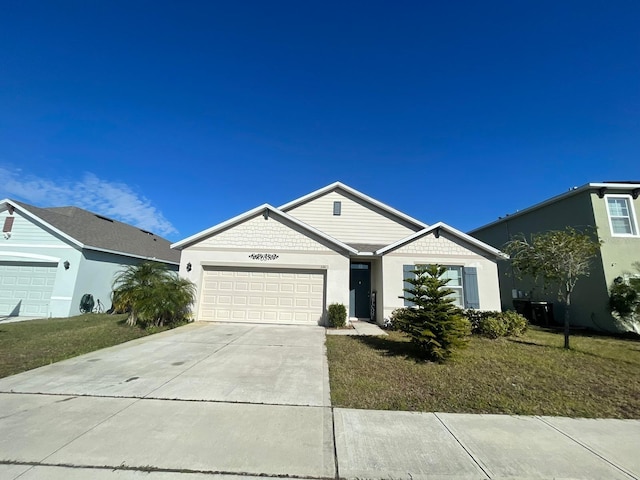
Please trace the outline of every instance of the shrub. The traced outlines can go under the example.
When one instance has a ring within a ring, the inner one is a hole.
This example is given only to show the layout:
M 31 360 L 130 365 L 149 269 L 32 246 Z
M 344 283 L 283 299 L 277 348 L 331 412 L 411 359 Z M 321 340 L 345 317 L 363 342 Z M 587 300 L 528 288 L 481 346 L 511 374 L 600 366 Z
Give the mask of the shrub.
M 508 331 L 506 323 L 500 318 L 496 316 L 489 316 L 482 320 L 479 327 L 479 334 L 486 337 L 494 339 L 506 336 Z
M 346 326 L 347 313 L 346 308 L 343 304 L 335 303 L 329 305 L 328 310 L 328 319 L 329 327 L 336 328 L 342 328 Z
M 126 323 L 132 326 L 138 324 L 143 327 L 168 325 L 175 326 L 190 321 L 190 308 L 195 298 L 195 285 L 187 279 L 180 278 L 176 272 L 169 271 L 166 265 L 155 262 L 146 261 L 136 265 L 127 266 L 121 271 L 117 273 L 113 284 L 112 301 L 114 311 L 121 311 L 130 313 Z
M 508 311 L 499 313 L 499 318 L 503 319 L 506 326 L 507 331 L 506 336 L 519 336 L 523 335 L 526 331 L 528 327 L 528 322 L 526 318 L 520 314 L 514 311 Z
M 407 334 L 411 340 L 420 350 L 424 356 L 436 361 L 443 362 L 453 354 L 454 349 L 466 346 L 470 328 L 469 322 L 461 314 L 461 310 L 454 305 L 451 296 L 452 290 L 445 287 L 449 280 L 441 278 L 446 270 L 442 267 L 436 265 L 422 266 L 413 271 L 415 278 L 410 278 L 405 280 L 413 286 L 404 290 L 408 296 L 404 297 L 416 306 L 395 311 L 395 322 L 400 330 Z
M 463 312 L 465 316 L 470 321 L 473 334 L 480 335 L 493 339 L 506 336 L 520 336 L 528 329 L 528 321 L 521 315 L 513 311 L 500 312 L 496 311 L 489 311 L 467 310 Z
M 463 310 L 463 315 L 469 320 L 471 327 L 472 334 L 479 334 L 481 327 L 482 323 L 490 316 L 494 316 L 500 312 L 494 311 L 486 311 L 471 309 Z

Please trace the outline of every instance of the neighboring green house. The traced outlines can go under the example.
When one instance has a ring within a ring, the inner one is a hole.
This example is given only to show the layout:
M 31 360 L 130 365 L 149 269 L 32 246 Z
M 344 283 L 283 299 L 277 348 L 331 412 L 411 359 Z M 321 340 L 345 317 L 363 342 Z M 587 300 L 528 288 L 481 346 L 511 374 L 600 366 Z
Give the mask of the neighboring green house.
M 80 313 L 80 301 L 84 294 L 91 294 L 96 302 L 100 300 L 106 310 L 111 307 L 110 297 L 114 274 L 126 266 L 150 259 L 167 264 L 172 270 L 177 270 L 180 260 L 180 252 L 171 249 L 168 241 L 142 229 L 75 207 L 40 208 L 6 198 L 0 202 L 0 223 L 3 227 L 0 243 L 0 319 L 15 316 L 42 317 L 67 317 Z
M 513 236 L 521 233 L 528 236 L 532 233 L 565 229 L 568 225 L 580 230 L 586 227 L 596 227 L 599 238 L 603 241 L 600 255 L 593 263 L 590 277 L 580 279 L 572 296 L 571 321 L 573 325 L 608 331 L 624 331 L 634 327 L 620 325 L 611 315 L 608 309 L 608 290 L 615 278 L 626 277 L 640 273 L 633 266 L 633 262 L 640 262 L 640 234 L 636 211 L 640 210 L 640 182 L 616 182 L 592 183 L 571 189 L 567 192 L 471 231 L 470 235 L 499 249 Z M 499 272 L 502 309 L 513 309 L 513 298 L 554 301 L 556 319 L 562 320 L 564 313 L 564 305 L 559 305 L 553 292 L 542 293 L 539 288 L 532 291 L 531 283 L 520 280 L 510 274 L 508 262 L 502 260 L 499 264 Z

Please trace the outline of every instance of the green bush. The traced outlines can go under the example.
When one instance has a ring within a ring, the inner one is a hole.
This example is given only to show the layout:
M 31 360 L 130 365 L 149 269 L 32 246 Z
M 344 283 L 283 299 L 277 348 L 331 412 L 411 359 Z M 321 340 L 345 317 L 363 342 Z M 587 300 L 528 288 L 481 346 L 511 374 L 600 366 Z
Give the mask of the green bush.
M 467 310 L 463 312 L 466 318 L 470 321 L 473 334 L 484 336 L 492 339 L 508 336 L 520 336 L 528 329 L 528 321 L 521 315 L 513 311 L 500 312 L 496 311 L 489 311 Z
M 506 336 L 508 331 L 506 323 L 500 318 L 496 316 L 488 316 L 480 322 L 478 334 L 486 337 L 494 339 Z
M 346 326 L 347 312 L 346 307 L 342 304 L 337 303 L 329 304 L 328 311 L 328 319 L 329 327 L 336 328 L 342 328 Z
M 507 331 L 506 336 L 519 336 L 523 335 L 526 331 L 528 327 L 528 322 L 526 318 L 520 314 L 514 311 L 508 311 L 499 313 L 499 317 L 503 320 L 506 325 Z
M 461 314 L 461 310 L 454 305 L 451 296 L 452 290 L 445 287 L 450 280 L 442 278 L 446 270 L 442 267 L 436 265 L 426 266 L 418 266 L 413 272 L 416 277 L 405 279 L 412 287 L 403 290 L 408 294 L 404 298 L 412 302 L 415 306 L 394 311 L 397 328 L 407 334 L 413 343 L 417 346 L 424 357 L 440 362 L 444 361 L 452 355 L 455 349 L 465 347 L 470 330 L 469 322 Z

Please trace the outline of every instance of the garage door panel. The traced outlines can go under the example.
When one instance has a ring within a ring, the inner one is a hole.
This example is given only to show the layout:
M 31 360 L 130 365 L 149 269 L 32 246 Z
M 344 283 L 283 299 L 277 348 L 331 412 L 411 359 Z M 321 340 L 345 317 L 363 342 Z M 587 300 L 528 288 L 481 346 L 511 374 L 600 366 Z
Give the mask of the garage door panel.
M 57 271 L 57 265 L 53 263 L 13 262 L 0 262 L 0 315 L 43 316 L 48 316 L 50 307 L 50 301 Z
M 198 319 L 206 321 L 225 321 L 310 324 L 317 325 L 323 314 L 324 306 L 324 274 L 320 272 L 270 269 L 238 270 L 209 268 L 204 270 Z M 219 280 L 224 277 L 224 281 Z

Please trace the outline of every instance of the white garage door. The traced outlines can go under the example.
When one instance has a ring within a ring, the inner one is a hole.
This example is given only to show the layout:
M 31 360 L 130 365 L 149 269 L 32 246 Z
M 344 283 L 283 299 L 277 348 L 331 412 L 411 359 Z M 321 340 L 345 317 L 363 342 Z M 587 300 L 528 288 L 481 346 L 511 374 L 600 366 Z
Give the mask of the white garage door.
M 49 313 L 49 303 L 55 280 L 57 265 L 52 263 L 12 262 L 0 262 L 0 316 L 38 316 L 47 317 Z
M 205 269 L 204 274 L 198 319 L 205 321 L 280 323 L 317 325 L 322 318 L 324 305 L 324 274 L 319 272 L 300 270 L 253 269 L 255 270 Z

